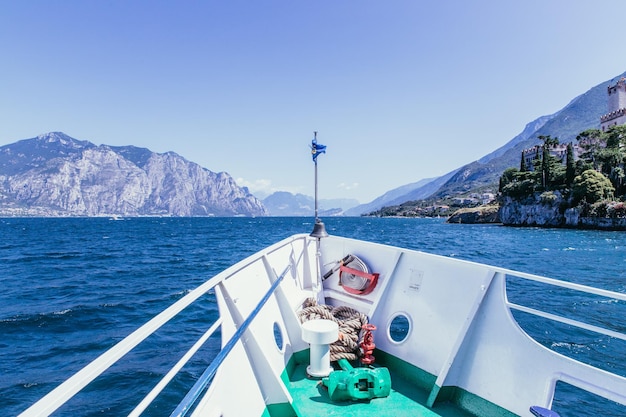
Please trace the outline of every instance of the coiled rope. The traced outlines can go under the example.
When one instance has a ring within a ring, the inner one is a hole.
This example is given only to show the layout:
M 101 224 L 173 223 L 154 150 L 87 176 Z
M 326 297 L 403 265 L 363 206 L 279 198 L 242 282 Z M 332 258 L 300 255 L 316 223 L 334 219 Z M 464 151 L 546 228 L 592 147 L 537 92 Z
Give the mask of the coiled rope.
M 344 306 L 335 307 L 327 305 L 318 305 L 313 298 L 309 298 L 304 302 L 302 310 L 297 313 L 301 323 L 315 319 L 325 319 L 333 321 L 337 323 L 339 328 L 339 336 L 338 340 L 330 345 L 330 361 L 336 361 L 340 359 L 355 360 L 360 356 L 360 351 L 359 346 L 361 329 L 363 325 L 368 323 L 368 319 L 366 315 L 350 307 Z

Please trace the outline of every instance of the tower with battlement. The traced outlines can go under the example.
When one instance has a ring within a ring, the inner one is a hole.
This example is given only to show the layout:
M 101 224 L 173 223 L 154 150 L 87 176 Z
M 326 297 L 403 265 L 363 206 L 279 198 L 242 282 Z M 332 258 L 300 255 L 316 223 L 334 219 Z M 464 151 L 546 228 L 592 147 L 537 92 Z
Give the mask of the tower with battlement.
M 622 78 L 614 84 L 607 86 L 608 98 L 608 113 L 600 117 L 602 131 L 606 131 L 609 127 L 626 123 L 626 78 Z

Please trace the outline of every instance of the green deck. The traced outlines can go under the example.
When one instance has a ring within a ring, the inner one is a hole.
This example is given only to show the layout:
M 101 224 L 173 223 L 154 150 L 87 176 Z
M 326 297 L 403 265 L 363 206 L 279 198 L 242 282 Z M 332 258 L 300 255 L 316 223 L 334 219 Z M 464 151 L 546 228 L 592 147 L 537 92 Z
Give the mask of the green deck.
M 288 389 L 293 398 L 297 416 L 340 416 L 344 417 L 389 416 L 399 417 L 404 416 L 445 416 L 450 417 L 471 416 L 448 402 L 436 404 L 432 410 L 423 405 L 428 397 L 426 392 L 412 389 L 410 384 L 403 378 L 392 375 L 392 390 L 390 396 L 385 398 L 377 398 L 370 401 L 353 401 L 334 403 L 330 400 L 326 388 L 321 384 L 320 380 L 307 377 L 306 372 L 306 365 L 297 365 L 289 379 Z
M 367 401 L 332 402 L 326 389 L 318 378 L 311 378 L 306 373 L 308 350 L 295 355 L 283 376 L 283 380 L 293 399 L 293 405 L 284 404 L 271 406 L 265 413 L 265 417 L 296 416 L 300 417 L 319 416 L 363 417 L 370 416 L 391 416 L 395 417 L 414 416 L 469 417 L 479 415 L 483 416 L 488 415 L 506 416 L 513 415 L 490 403 L 455 388 L 444 389 L 432 408 L 426 406 L 430 391 L 426 387 L 434 384 L 434 377 L 401 361 L 396 360 L 378 351 L 376 357 L 389 360 L 379 365 L 388 367 L 391 373 L 392 385 L 391 394 L 385 398 L 378 398 Z

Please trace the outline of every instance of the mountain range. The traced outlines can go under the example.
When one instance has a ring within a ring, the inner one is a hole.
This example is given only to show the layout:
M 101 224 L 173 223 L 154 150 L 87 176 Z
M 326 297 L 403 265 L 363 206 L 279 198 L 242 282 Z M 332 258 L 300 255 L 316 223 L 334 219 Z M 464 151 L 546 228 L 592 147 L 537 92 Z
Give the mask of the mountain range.
M 315 201 L 313 197 L 308 196 L 301 194 L 294 194 L 287 192 L 282 191 L 274 193 L 262 200 L 263 204 L 272 216 L 313 216 L 315 209 Z M 354 199 L 320 199 L 318 202 L 318 215 L 324 217 L 345 215 L 346 210 L 359 205 L 358 201 Z
M 269 214 L 262 203 L 245 188 L 240 188 L 227 172 L 215 173 L 172 152 L 158 154 L 147 149 L 130 146 L 119 147 L 103 145 L 97 146 L 91 142 L 74 139 L 60 132 L 53 132 L 0 147 L 0 215 L 9 216 L 236 216 L 264 216 Z
M 246 187 L 239 187 L 227 172 L 215 173 L 172 152 L 161 154 L 133 146 L 96 145 L 88 141 L 78 140 L 60 132 L 53 132 L 0 147 L 0 216 L 106 216 L 110 215 L 141 216 L 313 216 L 315 202 L 312 197 L 284 192 L 277 192 L 260 201 Z M 601 115 L 607 113 L 607 86 L 619 78 L 626 77 L 625 72 L 592 88 L 570 101 L 564 108 L 553 114 L 540 117 L 527 124 L 522 132 L 501 147 L 479 159 L 439 177 L 420 180 L 389 191 L 369 203 L 359 205 L 357 201 L 348 199 L 324 200 L 319 201 L 319 216 L 357 216 L 390 206 L 416 200 L 446 198 L 465 195 L 473 191 L 487 187 L 497 188 L 498 180 L 504 169 L 519 166 L 521 151 L 541 143 L 537 136 L 548 135 L 558 138 L 561 143 L 574 141 L 579 132 L 592 128 L 599 128 Z
M 476 161 L 471 162 L 440 177 L 408 184 L 388 192 L 369 203 L 363 204 L 346 211 L 346 215 L 361 215 L 387 206 L 398 205 L 404 202 L 432 198 L 443 198 L 463 195 L 484 187 L 492 187 L 497 189 L 499 177 L 506 168 L 519 167 L 522 151 L 542 143 L 537 137 L 541 135 L 549 135 L 563 143 L 572 142 L 581 131 L 600 127 L 600 117 L 608 111 L 607 85 L 615 83 L 616 80 L 626 76 L 625 72 L 609 80 L 600 83 L 572 100 L 562 109 L 553 114 L 540 117 L 528 123 L 522 132 L 501 147 Z

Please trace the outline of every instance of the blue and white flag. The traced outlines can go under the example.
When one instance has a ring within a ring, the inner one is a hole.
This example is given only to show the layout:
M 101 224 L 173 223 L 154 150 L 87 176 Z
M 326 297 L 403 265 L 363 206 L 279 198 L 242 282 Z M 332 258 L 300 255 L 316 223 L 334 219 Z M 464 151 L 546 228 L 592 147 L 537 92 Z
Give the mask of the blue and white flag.
M 312 158 L 315 163 L 316 159 L 319 154 L 327 152 L 326 151 L 326 146 L 321 144 L 318 144 L 316 139 L 313 139 L 311 144 L 311 148 Z

